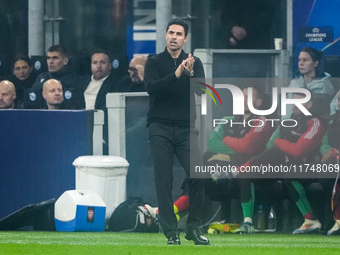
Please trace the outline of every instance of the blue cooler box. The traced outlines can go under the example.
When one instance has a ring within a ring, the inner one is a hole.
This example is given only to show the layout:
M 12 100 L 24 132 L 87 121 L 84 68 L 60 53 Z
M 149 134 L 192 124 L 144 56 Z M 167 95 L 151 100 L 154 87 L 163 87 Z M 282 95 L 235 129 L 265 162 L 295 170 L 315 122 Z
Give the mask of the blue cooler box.
M 106 206 L 100 196 L 94 192 L 85 190 L 70 190 L 64 192 L 55 203 L 55 226 L 57 231 L 66 231 L 70 232 L 75 231 L 103 231 L 105 227 L 105 222 Z

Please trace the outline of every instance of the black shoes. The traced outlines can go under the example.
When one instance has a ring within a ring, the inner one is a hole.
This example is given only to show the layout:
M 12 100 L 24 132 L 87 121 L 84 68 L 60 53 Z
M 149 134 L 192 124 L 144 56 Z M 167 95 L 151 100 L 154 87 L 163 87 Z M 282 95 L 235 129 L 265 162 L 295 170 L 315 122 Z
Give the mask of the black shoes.
M 187 240 L 191 240 L 194 241 L 195 245 L 210 245 L 210 244 L 209 240 L 205 237 L 199 229 L 194 229 L 192 230 L 188 230 L 186 233 L 185 237 Z
M 185 236 L 186 239 L 194 242 L 195 245 L 210 245 L 210 243 L 208 239 L 204 236 L 200 230 L 196 229 L 192 230 L 188 230 Z M 170 235 L 167 242 L 168 245 L 180 245 L 181 243 L 179 233 L 175 233 L 175 234 Z
M 167 244 L 170 245 L 180 245 L 181 243 L 180 238 L 178 233 L 174 234 L 172 234 L 168 239 L 168 240 Z

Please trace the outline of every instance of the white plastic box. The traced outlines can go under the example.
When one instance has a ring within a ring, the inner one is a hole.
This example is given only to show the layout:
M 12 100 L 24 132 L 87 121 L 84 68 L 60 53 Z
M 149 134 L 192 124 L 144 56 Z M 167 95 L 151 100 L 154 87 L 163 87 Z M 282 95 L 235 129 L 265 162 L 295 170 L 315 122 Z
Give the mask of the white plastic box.
M 58 199 L 55 204 L 55 226 L 57 231 L 66 231 L 70 232 L 75 231 L 103 231 L 105 228 L 105 220 L 106 206 L 104 202 L 99 195 L 94 192 L 83 190 L 70 190 L 64 192 Z
M 94 191 L 102 198 L 106 205 L 106 221 L 110 218 L 113 212 L 118 205 L 126 200 L 126 177 L 129 164 L 124 158 L 115 156 L 79 156 L 73 163 L 76 169 L 76 189 Z

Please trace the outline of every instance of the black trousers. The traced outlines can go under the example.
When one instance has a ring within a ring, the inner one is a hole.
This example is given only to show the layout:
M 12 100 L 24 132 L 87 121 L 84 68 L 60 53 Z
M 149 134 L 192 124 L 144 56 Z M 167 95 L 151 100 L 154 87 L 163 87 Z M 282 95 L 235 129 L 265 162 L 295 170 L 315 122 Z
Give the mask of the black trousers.
M 203 210 L 203 195 L 204 191 L 203 184 L 203 179 L 194 179 L 190 178 L 190 166 L 198 165 L 202 166 L 202 161 L 200 149 L 198 141 L 198 131 L 196 128 L 172 126 L 158 123 L 150 123 L 148 131 L 150 149 L 154 165 L 154 173 L 160 220 L 164 233 L 166 237 L 179 232 L 177 228 L 178 223 L 174 212 L 172 195 L 173 177 L 173 166 L 174 156 L 176 156 L 179 162 L 184 169 L 188 180 L 189 192 L 189 211 L 187 225 L 187 229 L 197 229 L 201 224 L 201 217 Z

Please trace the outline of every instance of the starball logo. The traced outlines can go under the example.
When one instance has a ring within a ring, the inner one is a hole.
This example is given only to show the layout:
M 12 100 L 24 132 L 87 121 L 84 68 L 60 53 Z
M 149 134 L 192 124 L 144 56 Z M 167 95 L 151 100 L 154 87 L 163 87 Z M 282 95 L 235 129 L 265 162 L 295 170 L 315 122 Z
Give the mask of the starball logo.
M 207 84 L 201 82 L 197 82 L 200 84 L 205 86 L 211 90 L 217 97 L 218 98 L 221 105 L 222 107 L 222 102 L 220 97 L 216 90 L 211 86 Z M 217 105 L 216 101 L 213 95 L 212 94 L 212 93 L 205 89 L 201 88 L 201 90 L 202 90 L 208 94 L 212 99 L 214 102 L 215 106 Z M 206 100 L 205 98 L 205 103 L 204 108 L 205 114 L 203 115 L 206 115 Z M 205 96 L 204 93 L 203 96 Z
M 286 111 L 287 105 L 295 105 L 304 115 L 308 116 L 312 114 L 302 105 L 311 99 L 311 94 L 309 90 L 302 88 L 297 88 L 286 87 L 280 88 L 281 100 L 281 115 L 286 115 Z M 245 115 L 244 106 L 244 98 L 243 91 L 238 87 L 234 85 L 230 84 L 215 84 L 215 89 L 210 85 L 200 82 L 198 83 L 208 88 L 216 95 L 220 102 L 222 107 L 222 101 L 220 96 L 217 92 L 216 89 L 225 89 L 231 92 L 233 100 L 233 115 Z M 250 112 L 256 115 L 263 116 L 267 116 L 275 112 L 278 106 L 278 88 L 273 86 L 272 91 L 272 104 L 269 109 L 261 110 L 257 109 L 253 106 L 252 89 L 250 86 L 248 89 L 247 101 L 247 105 Z M 207 93 L 201 96 L 201 115 L 207 115 L 207 94 L 211 97 L 216 105 L 217 105 L 216 101 L 213 94 L 206 89 L 200 88 Z M 280 121 L 282 126 L 293 127 L 297 125 L 296 121 L 292 119 L 286 119 L 282 120 L 278 119 L 267 119 L 274 127 L 274 122 Z M 306 95 L 304 98 L 288 98 L 288 94 L 299 93 Z M 227 124 L 225 119 L 214 119 L 213 127 L 219 124 Z M 252 120 L 250 120 L 249 126 L 251 126 Z M 294 123 L 289 125 L 288 123 Z

